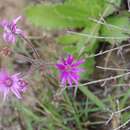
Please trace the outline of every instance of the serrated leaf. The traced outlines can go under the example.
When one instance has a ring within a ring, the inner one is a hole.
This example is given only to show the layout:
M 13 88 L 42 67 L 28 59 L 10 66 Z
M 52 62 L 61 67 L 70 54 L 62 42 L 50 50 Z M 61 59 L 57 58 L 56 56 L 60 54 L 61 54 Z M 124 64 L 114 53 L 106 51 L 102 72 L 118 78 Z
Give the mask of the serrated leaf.
M 105 37 L 103 38 L 107 37 L 106 38 L 105 40 L 111 43 L 115 43 L 116 42 L 121 43 L 123 41 L 128 39 L 128 34 L 130 34 L 130 31 L 127 30 L 130 28 L 130 24 L 129 20 L 130 20 L 127 16 L 112 16 L 108 18 L 107 17 L 106 22 L 107 24 L 102 26 L 101 31 L 101 36 Z

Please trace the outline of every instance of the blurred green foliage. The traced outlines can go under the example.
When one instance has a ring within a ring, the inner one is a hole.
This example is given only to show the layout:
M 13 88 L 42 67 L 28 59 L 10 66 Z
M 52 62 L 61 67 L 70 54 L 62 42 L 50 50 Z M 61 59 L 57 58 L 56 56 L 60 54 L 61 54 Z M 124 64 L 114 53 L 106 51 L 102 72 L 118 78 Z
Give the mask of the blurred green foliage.
M 65 0 L 64 3 L 51 4 L 47 4 L 32 5 L 28 6 L 25 12 L 27 17 L 30 21 L 32 23 L 37 26 L 41 27 L 47 30 L 74 30 L 72 31 L 68 31 L 64 34 L 60 35 L 56 38 L 57 42 L 61 45 L 63 45 L 64 51 L 73 55 L 77 58 L 82 58 L 80 57 L 95 55 L 98 48 L 100 44 L 100 41 L 107 41 L 108 44 L 116 44 L 128 39 L 129 32 L 128 28 L 130 27 L 129 14 L 125 12 L 121 12 L 118 14 L 115 12 L 119 11 L 122 0 L 108 0 L 110 1 L 104 0 Z M 51 130 L 55 129 L 60 128 L 64 130 L 69 130 L 75 128 L 79 130 L 85 130 L 91 123 L 100 124 L 100 122 L 96 121 L 91 122 L 89 119 L 90 117 L 89 115 L 94 112 L 105 111 L 107 104 L 114 112 L 116 109 L 116 103 L 112 100 L 115 100 L 116 96 L 109 96 L 105 99 L 101 99 L 99 98 L 85 86 L 79 88 L 82 96 L 79 102 L 71 95 L 70 95 L 64 91 L 61 97 L 62 101 L 57 104 L 53 102 L 53 97 L 44 98 L 48 96 L 48 93 L 45 93 L 44 97 L 41 101 L 41 109 L 45 115 L 42 122 L 44 127 L 43 130 L 46 129 Z M 87 71 L 81 75 L 83 80 L 90 79 L 94 71 L 95 65 L 95 57 L 90 57 L 92 58 L 88 58 L 83 66 Z M 121 102 L 120 108 L 124 108 L 126 101 L 129 97 L 129 91 L 126 93 L 121 95 L 119 98 Z M 32 117 L 37 118 L 28 111 L 23 111 L 29 114 L 25 114 Z M 123 122 L 129 117 L 124 114 L 123 118 Z M 100 116 L 95 118 L 103 119 Z M 39 118 L 39 125 L 41 120 Z M 86 122 L 89 120 L 90 122 Z M 31 128 L 28 129 L 31 130 Z
M 28 18 L 32 23 L 45 29 L 50 29 L 48 30 L 57 29 L 70 29 L 68 28 L 74 29 L 78 29 L 82 30 L 79 33 L 89 34 L 90 35 L 99 37 L 101 35 L 99 33 L 102 25 L 91 20 L 92 17 L 92 19 L 103 20 L 100 18 L 105 18 L 107 17 L 116 11 L 119 6 L 120 8 L 121 0 L 113 0 L 109 1 L 103 0 L 90 0 L 92 1 L 86 0 L 66 0 L 64 3 L 60 4 L 48 4 L 32 5 L 26 8 L 26 14 Z M 93 54 L 95 54 L 95 52 L 99 45 L 99 40 L 95 38 L 91 37 L 83 36 L 77 34 L 73 34 L 67 33 L 67 34 L 59 36 L 57 39 L 58 43 L 63 44 L 64 46 L 64 50 L 68 53 L 75 55 L 77 58 L 87 53 L 88 55 Z M 94 63 L 96 63 L 91 61 L 95 59 L 93 57 L 92 60 L 88 60 L 84 66 L 85 67 L 87 71 L 86 70 L 85 78 L 89 78 L 93 72 L 94 70 Z M 105 26 L 102 30 L 102 35 L 106 35 L 107 37 L 106 31 L 104 31 Z M 125 24 L 123 23 L 118 23 L 121 24 Z M 113 18 L 115 19 L 114 15 Z

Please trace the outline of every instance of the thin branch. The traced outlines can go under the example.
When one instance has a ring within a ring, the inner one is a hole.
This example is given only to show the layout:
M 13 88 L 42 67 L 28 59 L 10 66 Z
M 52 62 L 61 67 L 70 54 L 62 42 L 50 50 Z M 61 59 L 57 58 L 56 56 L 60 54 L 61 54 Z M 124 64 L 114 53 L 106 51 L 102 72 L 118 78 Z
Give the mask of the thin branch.
M 128 12 L 130 12 L 130 0 L 127 1 L 128 7 Z
M 117 87 L 124 86 L 130 86 L 130 83 L 126 84 L 120 84 L 110 85 L 113 86 Z
M 114 112 L 114 114 L 122 113 L 123 112 L 129 109 L 130 109 L 130 106 L 128 106 L 118 111 Z
M 114 115 L 119 114 L 117 113 L 121 113 L 129 109 L 130 109 L 130 106 L 128 106 L 118 111 L 114 112 L 113 111 L 110 117 L 106 122 L 105 124 L 107 125 L 112 119 Z M 114 129 L 114 130 L 118 130 L 116 129 L 118 128 Z M 120 127 L 119 126 L 119 128 L 120 128 Z
M 105 70 L 120 71 L 130 71 L 129 69 L 125 69 L 113 68 L 108 67 L 96 66 L 97 68 Z
M 130 119 L 128 120 L 124 123 L 118 127 L 112 130 L 119 130 L 121 128 L 126 126 L 130 121 Z
M 114 115 L 113 112 L 110 117 L 106 122 L 105 125 L 107 125 L 112 119 Z
M 128 33 L 130 33 L 130 30 L 129 30 L 125 28 L 120 27 L 115 25 L 106 23 L 106 21 L 104 19 L 105 22 L 100 21 L 96 19 L 90 17 L 89 19 L 92 21 L 102 25 L 106 25 L 105 26 L 113 28 L 118 29 L 122 31 L 124 31 Z
M 94 55 L 87 56 L 86 58 L 90 58 L 95 57 L 106 54 L 106 53 L 114 51 L 119 49 L 122 48 L 130 46 L 130 44 L 126 44 L 121 46 L 120 46 L 107 50 L 103 52 L 102 51 Z
M 115 40 L 113 39 L 117 40 L 122 39 L 126 39 L 130 38 L 129 36 L 124 37 L 126 36 L 122 37 L 112 37 L 106 36 L 102 37 L 104 36 L 93 35 L 85 33 L 81 33 L 72 31 L 67 31 L 68 33 L 73 34 L 74 34 L 86 37 L 90 38 L 101 39 L 111 39 Z
M 18 58 L 25 61 L 25 62 L 29 62 L 34 65 L 54 65 L 56 63 L 48 62 L 47 62 L 41 59 L 33 59 L 29 57 L 19 54 L 16 53 L 15 56 L 15 58 Z
M 127 75 L 130 75 L 130 72 L 129 72 L 115 76 L 113 76 L 106 78 L 97 80 L 88 82 L 83 84 L 81 84 L 78 86 L 82 86 L 94 84 L 106 81 L 111 81 L 109 80 L 117 79 L 123 77 Z

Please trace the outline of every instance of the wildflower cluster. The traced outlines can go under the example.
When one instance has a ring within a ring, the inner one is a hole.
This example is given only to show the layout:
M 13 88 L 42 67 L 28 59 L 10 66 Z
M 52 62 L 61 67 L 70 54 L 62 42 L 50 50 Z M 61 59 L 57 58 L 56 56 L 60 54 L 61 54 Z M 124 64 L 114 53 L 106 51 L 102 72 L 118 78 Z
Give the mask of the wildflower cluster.
M 80 77 L 80 72 L 83 72 L 83 69 L 79 67 L 80 65 L 84 63 L 84 60 L 81 60 L 75 61 L 74 57 L 72 55 L 68 55 L 66 59 L 63 58 L 59 60 L 59 61 L 55 66 L 59 71 L 59 76 L 61 84 L 63 87 L 68 85 L 70 87 L 74 87 L 72 86 L 78 87 L 78 85 Z M 4 101 L 7 97 L 7 96 L 10 92 L 14 94 L 18 99 L 20 99 L 22 98 L 21 94 L 26 91 L 28 86 L 27 81 L 22 78 L 24 77 L 21 77 L 20 73 L 16 73 L 12 74 L 9 73 L 6 68 L 1 68 L 0 73 L 0 91 L 3 95 Z M 17 27 L 17 23 L 21 18 L 21 16 L 20 16 L 16 18 L 11 22 L 6 20 L 4 20 L 0 23 L 2 24 L 0 24 L 3 29 L 3 38 L 7 44 L 12 44 L 16 43 L 17 37 L 17 36 L 21 36 L 25 38 L 24 32 L 19 28 Z M 28 41 L 27 39 L 26 41 Z

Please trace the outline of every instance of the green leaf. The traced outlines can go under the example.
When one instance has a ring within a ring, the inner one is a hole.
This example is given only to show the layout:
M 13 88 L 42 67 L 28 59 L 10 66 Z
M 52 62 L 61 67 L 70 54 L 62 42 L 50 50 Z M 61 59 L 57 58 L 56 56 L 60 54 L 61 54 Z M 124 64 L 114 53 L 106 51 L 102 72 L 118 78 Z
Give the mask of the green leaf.
M 104 38 L 105 37 L 107 38 L 105 39 L 105 40 L 111 43 L 117 42 L 121 43 L 123 41 L 128 39 L 128 34 L 130 34 L 130 31 L 128 29 L 130 28 L 130 24 L 129 20 L 130 20 L 127 16 L 110 16 L 110 17 L 106 19 L 106 23 L 108 24 L 102 26 L 101 30 L 101 34 Z M 108 38 L 106 37 L 112 37 L 113 38 Z
M 26 9 L 26 14 L 31 22 L 36 25 L 49 29 L 58 29 L 70 27 L 74 28 L 87 26 L 88 27 L 90 26 L 91 22 L 89 19 L 90 17 L 93 18 L 99 18 L 99 15 L 103 13 L 106 8 L 106 5 L 108 5 L 108 1 L 107 3 L 106 0 L 85 0 L 70 0 L 62 4 L 49 4 L 30 6 Z M 105 14 L 107 13 L 105 10 Z
M 103 109 L 105 108 L 105 104 L 96 96 L 86 87 L 82 86 L 79 87 L 79 88 L 83 94 L 89 98 L 92 102 L 100 108 Z
M 129 99 L 130 95 L 130 89 L 128 89 L 126 93 L 124 93 L 123 99 L 121 99 L 120 103 L 121 109 L 124 108 L 126 104 L 128 99 Z
M 106 1 L 105 4 L 104 10 L 105 8 L 104 15 L 102 16 L 106 17 L 110 15 L 114 12 L 117 11 L 121 4 L 122 0 L 105 0 Z
M 76 54 L 77 54 L 75 47 L 76 46 L 66 46 L 65 48 L 64 46 L 64 51 L 68 53 L 73 55 Z
M 86 70 L 84 71 L 86 72 L 82 73 L 81 74 L 82 79 L 87 79 L 85 78 L 89 79 L 92 75 L 94 71 L 95 67 L 94 68 L 95 64 L 95 59 L 94 58 L 90 58 L 86 60 L 86 62 L 81 66 Z
M 124 112 L 126 113 L 122 113 L 121 116 L 121 120 L 122 124 L 129 120 L 130 118 L 130 112 Z
M 49 29 L 58 29 L 70 27 L 81 27 L 86 25 L 86 12 L 82 9 L 80 9 L 75 6 L 64 4 L 47 4 L 49 5 L 44 5 L 30 6 L 26 9 L 26 13 L 29 19 L 33 24 Z
M 117 11 L 121 4 L 121 1 L 123 0 L 66 0 L 66 3 L 68 3 L 72 5 L 77 5 L 81 8 L 83 8 L 92 15 L 88 15 L 91 17 L 95 16 L 99 16 L 100 14 L 104 17 L 108 16 L 114 12 Z
M 33 130 L 32 121 L 28 118 L 26 116 L 24 120 L 26 123 L 27 130 Z
M 68 35 L 64 35 L 57 38 L 57 41 L 59 44 L 68 45 L 76 43 L 80 40 L 81 40 L 82 37 L 78 35 L 79 36 L 75 35 L 71 34 L 73 35 L 69 34 L 66 34 Z
M 38 121 L 45 120 L 43 118 L 39 117 L 38 118 L 38 114 L 37 116 L 33 111 L 23 104 L 19 103 L 20 102 L 15 102 L 15 107 L 19 108 L 17 109 L 19 110 L 28 117 L 31 121 L 36 120 L 34 121 Z
M 92 17 L 99 16 L 99 14 L 101 14 L 103 10 L 103 8 L 105 5 L 106 1 L 104 0 L 70 0 L 66 1 L 67 4 L 76 6 L 85 10 L 87 14 L 87 16 Z

